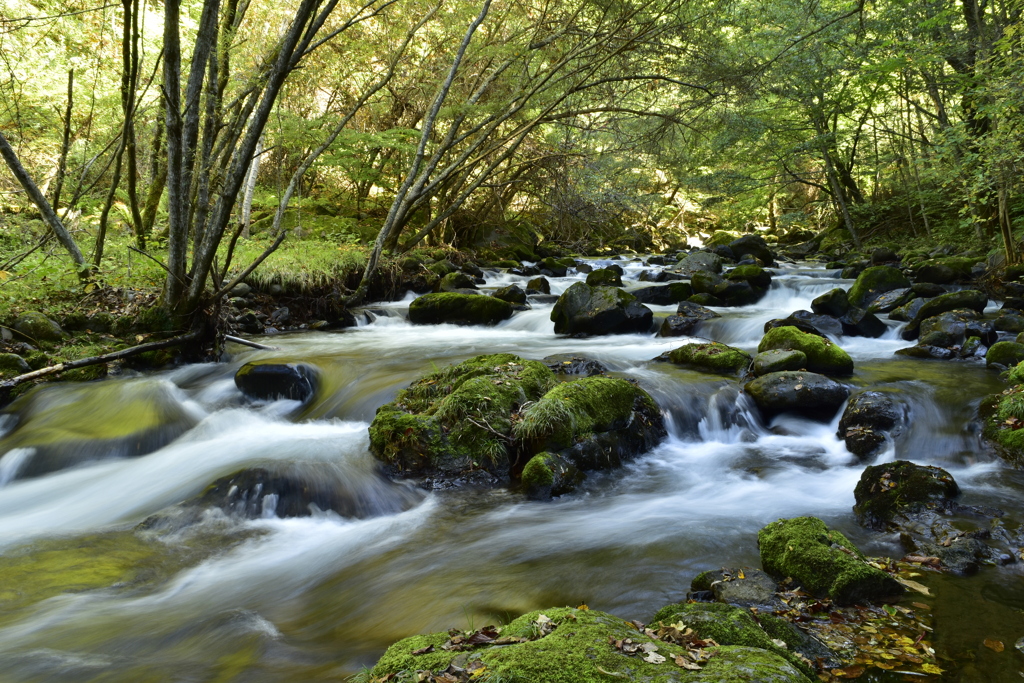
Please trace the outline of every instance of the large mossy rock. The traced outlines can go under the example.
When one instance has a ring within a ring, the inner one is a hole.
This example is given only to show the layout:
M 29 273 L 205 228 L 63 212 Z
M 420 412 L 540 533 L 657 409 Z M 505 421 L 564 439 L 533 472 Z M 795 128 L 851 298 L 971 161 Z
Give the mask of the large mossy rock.
M 774 372 L 802 370 L 806 370 L 807 360 L 806 354 L 798 350 L 791 350 L 777 349 L 759 353 L 753 359 L 751 366 L 751 375 L 760 376 Z
M 772 636 L 767 633 L 751 615 L 750 611 L 733 605 L 720 603 L 695 602 L 669 605 L 662 608 L 652 617 L 651 623 L 668 625 L 681 622 L 694 631 L 703 640 L 713 640 L 720 645 L 750 647 L 772 652 L 788 660 L 793 666 L 809 676 L 813 674 L 813 670 L 795 654 L 786 648 L 775 643 Z
M 673 282 L 665 285 L 645 287 L 631 292 L 640 303 L 654 305 L 673 305 L 687 300 L 693 293 L 691 285 L 685 282 Z
M 0 353 L 0 379 L 7 379 L 30 371 L 30 364 L 22 357 L 12 353 Z
M 0 458 L 16 449 L 22 449 L 23 459 L 6 473 L 13 478 L 29 478 L 99 460 L 140 456 L 161 448 L 194 427 L 198 419 L 182 402 L 178 388 L 163 380 L 140 379 L 129 381 L 50 385 L 38 387 L 21 396 L 3 412 L 16 420 L 16 426 L 0 440 Z
M 677 270 L 685 276 L 689 277 L 698 272 L 721 273 L 723 264 L 723 259 L 719 256 L 715 254 L 707 252 L 696 252 L 686 256 L 679 261 L 677 265 Z
M 905 408 L 889 394 L 877 391 L 865 391 L 854 396 L 850 399 L 839 423 L 837 435 L 844 440 L 848 450 L 860 458 L 865 459 L 877 453 L 885 442 L 885 435 L 900 430 L 905 419 Z
M 820 520 L 810 516 L 788 519 L 781 519 L 762 528 L 758 534 L 758 544 L 763 568 L 767 573 L 780 578 L 791 577 L 810 593 L 820 596 L 827 596 L 838 604 L 848 604 L 896 597 L 904 594 L 903 586 L 889 574 L 868 564 L 862 553 L 838 531 L 831 530 Z
M 586 284 L 592 287 L 602 286 L 621 287 L 623 283 L 621 269 L 617 270 L 609 268 L 601 268 L 593 271 L 586 276 Z
M 543 452 L 535 455 L 527 462 L 521 474 L 520 479 L 523 491 L 530 498 L 542 500 L 572 492 L 583 480 L 585 475 L 568 457 L 555 453 Z
M 911 287 L 911 283 L 898 268 L 883 265 L 867 268 L 860 274 L 848 293 L 848 300 L 851 306 L 859 308 L 867 308 L 877 296 L 893 290 Z
M 718 342 L 707 341 L 687 344 L 672 350 L 668 354 L 668 359 L 675 364 L 702 371 L 725 375 L 738 375 L 744 372 L 752 360 L 750 355 L 744 351 Z
M 634 383 L 622 379 L 600 376 L 593 376 L 574 381 L 557 384 L 538 401 L 522 411 L 512 431 L 521 451 L 528 453 L 551 452 L 567 457 L 580 471 L 602 470 L 618 467 L 624 462 L 654 447 L 666 434 L 662 415 L 657 405 L 648 393 Z
M 465 273 L 459 272 L 451 272 L 442 277 L 437 285 L 440 292 L 459 292 L 462 290 L 476 290 L 477 286 L 474 278 Z
M 415 476 L 439 474 L 457 475 L 475 468 L 483 468 L 500 477 L 507 476 L 511 464 L 508 446 L 511 440 L 512 416 L 526 403 L 539 400 L 555 383 L 554 374 L 541 362 L 521 359 L 511 353 L 478 356 L 424 376 L 399 393 L 394 401 L 380 407 L 369 428 L 371 451 L 395 472 Z
M 16 319 L 13 325 L 14 329 L 34 343 L 43 342 L 59 342 L 64 336 L 63 330 L 56 322 L 39 312 L 30 311 L 22 314 Z
M 839 376 L 852 374 L 854 367 L 853 361 L 843 349 L 825 337 L 808 333 L 792 326 L 781 326 L 769 330 L 758 345 L 758 352 L 781 349 L 802 351 L 807 357 L 807 369 L 811 372 Z
M 582 336 L 612 334 L 645 333 L 650 331 L 653 318 L 652 311 L 638 302 L 634 296 L 620 289 L 612 287 L 593 287 L 578 281 L 568 288 L 559 298 L 552 310 L 550 318 L 555 324 L 554 330 L 556 334 L 578 335 Z
M 288 399 L 306 401 L 315 394 L 319 385 L 319 371 L 313 366 L 306 363 L 282 363 L 270 361 L 254 361 L 245 364 L 235 373 L 234 380 L 237 387 L 247 397 L 258 400 Z
M 460 325 L 494 325 L 511 317 L 514 309 L 511 304 L 500 299 L 484 295 L 442 292 L 429 294 L 416 298 L 409 306 L 409 321 L 415 324 L 439 324 L 446 323 Z
M 1018 343 L 1014 341 L 1003 341 L 993 344 L 988 350 L 985 357 L 987 366 L 1001 368 L 1009 368 L 1015 366 L 1024 360 L 1024 344 Z
M 816 419 L 831 419 L 849 395 L 849 388 L 823 375 L 805 371 L 781 371 L 765 374 L 749 382 L 744 386 L 744 390 L 765 414 L 769 416 L 784 412 L 794 412 Z
M 951 256 L 953 257 L 940 257 L 917 262 L 912 267 L 916 282 L 936 284 L 941 285 L 971 279 L 973 266 L 981 260 L 977 258 Z
M 961 492 L 952 475 L 939 467 L 919 465 L 908 461 L 898 460 L 893 462 L 866 467 L 855 489 L 855 504 L 853 509 L 861 525 L 879 531 L 889 530 L 897 526 L 896 521 L 922 512 L 948 509 L 953 499 Z
M 497 630 L 496 637 L 476 638 L 485 642 L 455 649 L 443 647 L 453 639 L 448 631 L 406 638 L 390 646 L 368 675 L 375 680 L 413 681 L 428 680 L 427 673 L 440 674 L 451 666 L 467 671 L 479 671 L 479 680 L 499 680 L 511 683 L 588 683 L 618 679 L 651 683 L 809 683 L 809 679 L 781 656 L 764 649 L 740 646 L 721 646 L 706 649 L 710 657 L 701 670 L 689 671 L 672 663 L 677 655 L 686 656 L 685 647 L 655 639 L 639 631 L 633 623 L 600 611 L 566 608 L 529 612 Z M 639 654 L 628 655 L 615 645 L 627 641 L 638 646 Z M 658 659 L 643 654 L 645 649 L 659 655 Z
M 847 313 L 850 308 L 850 304 L 848 298 L 846 290 L 839 288 L 835 288 L 815 298 L 812 302 L 811 307 L 814 314 L 821 315 L 825 315 L 838 318 Z
M 771 275 L 768 271 L 761 267 L 756 265 L 741 265 L 729 271 L 725 277 L 729 280 L 743 282 L 747 282 L 752 286 L 763 290 L 767 288 L 771 285 L 772 279 Z

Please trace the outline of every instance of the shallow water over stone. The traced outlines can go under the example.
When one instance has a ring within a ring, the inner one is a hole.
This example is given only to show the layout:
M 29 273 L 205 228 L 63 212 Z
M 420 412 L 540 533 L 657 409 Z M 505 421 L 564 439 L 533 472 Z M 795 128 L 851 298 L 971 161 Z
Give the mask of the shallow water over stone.
M 692 577 L 706 568 L 758 564 L 756 530 L 779 517 L 814 515 L 846 533 L 869 554 L 903 555 L 896 538 L 860 529 L 852 516 L 853 489 L 864 467 L 835 435 L 839 414 L 828 424 L 784 415 L 766 423 L 735 381 L 651 360 L 687 340 L 636 334 L 574 339 L 554 335 L 549 304 L 539 304 L 492 328 L 410 325 L 403 319 L 408 300 L 372 306 L 362 326 L 339 332 L 290 334 L 271 338 L 277 352 L 236 348 L 229 364 L 184 367 L 154 377 L 110 380 L 92 400 L 80 400 L 89 387 L 50 386 L 41 416 L 61 415 L 95 429 L 80 435 L 82 456 L 71 468 L 37 473 L 27 468 L 53 435 L 27 410 L 4 422 L 0 472 L 0 651 L 5 681 L 161 680 L 335 681 L 371 664 L 390 642 L 413 633 L 505 621 L 532 609 L 581 603 L 628 618 L 648 619 L 657 608 L 684 597 Z M 426 493 L 382 478 L 368 449 L 367 427 L 376 409 L 421 374 L 475 355 L 500 351 L 535 359 L 566 352 L 599 360 L 618 376 L 634 378 L 651 393 L 664 411 L 670 438 L 620 471 L 591 476 L 581 490 L 551 502 L 534 502 L 507 490 Z M 836 337 L 857 363 L 849 385 L 894 391 L 910 408 L 909 426 L 876 460 L 900 458 L 947 468 L 964 489 L 962 503 L 998 506 L 1008 513 L 1000 524 L 1014 531 L 1019 523 L 1024 479 L 983 447 L 972 425 L 977 404 L 1003 385 L 982 363 L 908 360 L 891 354 L 906 345 L 892 328 L 879 339 Z M 919 580 L 936 590 L 936 643 L 962 667 L 947 680 L 1018 680 L 1012 645 L 1024 632 L 1024 590 L 1019 563 L 963 578 L 926 573 Z M 245 468 L 296 471 L 343 479 L 361 513 L 348 518 L 316 510 L 308 517 L 241 519 L 208 509 L 179 524 L 184 506 L 216 480 Z M 750 307 L 715 309 L 724 317 L 706 323 L 699 334 L 754 352 L 766 321 L 809 307 L 811 299 L 845 282 L 834 272 L 803 265 L 779 268 L 768 296 Z M 305 406 L 293 401 L 250 403 L 234 388 L 233 374 L 243 362 L 266 358 L 303 360 L 321 369 L 320 391 Z M 157 393 L 186 427 L 134 450 L 96 444 L 129 431 L 109 405 Z M 623 262 L 627 290 L 639 286 L 640 263 Z M 486 290 L 529 279 L 489 272 Z M 998 638 L 1009 646 L 999 658 L 982 646 L 984 638 Z M 555 295 L 581 277 L 549 278 Z M 674 313 L 675 307 L 653 306 L 657 318 Z

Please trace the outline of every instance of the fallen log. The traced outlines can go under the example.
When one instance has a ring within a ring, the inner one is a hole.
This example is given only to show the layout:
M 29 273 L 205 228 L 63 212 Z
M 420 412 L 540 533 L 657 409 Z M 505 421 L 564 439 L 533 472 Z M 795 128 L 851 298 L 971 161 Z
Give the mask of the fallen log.
M 195 339 L 199 337 L 202 332 L 197 330 L 172 338 L 144 344 L 97 356 L 70 361 L 43 368 L 0 382 L 0 389 L 9 389 L 27 381 L 73 369 L 119 360 L 150 351 L 176 346 Z

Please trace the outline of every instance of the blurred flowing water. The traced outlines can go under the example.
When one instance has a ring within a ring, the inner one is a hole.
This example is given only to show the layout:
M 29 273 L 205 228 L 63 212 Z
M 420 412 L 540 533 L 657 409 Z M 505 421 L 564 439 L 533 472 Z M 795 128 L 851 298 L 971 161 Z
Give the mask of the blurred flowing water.
M 784 415 L 766 424 L 735 381 L 651 361 L 687 340 L 628 334 L 575 340 L 554 335 L 549 304 L 538 305 L 495 327 L 411 326 L 403 318 L 410 299 L 374 306 L 364 325 L 339 332 L 280 335 L 272 339 L 279 352 L 237 348 L 231 363 L 185 367 L 153 376 L 45 387 L 17 412 L 0 420 L 0 681 L 337 681 L 369 666 L 392 641 L 414 633 L 505 621 L 532 609 L 582 603 L 629 618 L 647 619 L 658 607 L 684 598 L 691 578 L 708 567 L 758 565 L 756 530 L 781 516 L 814 515 L 847 533 L 870 554 L 903 555 L 895 537 L 865 532 L 852 520 L 853 489 L 864 467 L 836 436 L 838 415 L 829 425 Z M 671 434 L 665 442 L 619 471 L 592 475 L 580 491 L 551 502 L 533 502 L 507 490 L 428 493 L 382 478 L 368 449 L 367 427 L 376 409 L 419 375 L 480 353 L 510 352 L 534 359 L 565 352 L 599 360 L 617 375 L 636 378 L 661 405 Z M 963 502 L 1003 508 L 1007 525 L 1019 524 L 1024 478 L 983 448 L 972 422 L 981 398 L 1002 388 L 982 363 L 906 360 L 892 355 L 903 343 L 894 326 L 882 339 L 836 338 L 857 363 L 851 385 L 898 391 L 910 407 L 909 427 L 877 460 L 900 458 L 946 467 L 964 489 Z M 962 578 L 933 575 L 920 579 L 937 589 L 935 643 L 961 662 L 961 681 L 981 670 L 985 680 L 1018 680 L 1011 649 L 998 658 L 980 645 L 987 636 L 1011 643 L 1024 634 L 1024 588 L 1018 564 Z M 238 519 L 211 510 L 183 527 L 139 523 L 201 493 L 216 479 L 250 467 L 294 468 L 335 482 L 357 501 L 360 514 L 347 518 L 319 510 L 311 517 Z M 804 265 L 779 268 L 769 294 L 756 305 L 727 309 L 700 333 L 753 352 L 769 319 L 786 316 L 835 286 L 850 286 L 835 273 Z M 244 400 L 231 379 L 240 364 L 258 358 L 308 361 L 323 370 L 323 385 L 308 406 L 289 401 L 255 404 Z M 488 272 L 488 290 L 528 278 Z M 625 262 L 627 289 L 637 288 L 642 264 Z M 583 276 L 550 279 L 556 295 Z M 672 314 L 675 307 L 654 307 L 657 317 Z

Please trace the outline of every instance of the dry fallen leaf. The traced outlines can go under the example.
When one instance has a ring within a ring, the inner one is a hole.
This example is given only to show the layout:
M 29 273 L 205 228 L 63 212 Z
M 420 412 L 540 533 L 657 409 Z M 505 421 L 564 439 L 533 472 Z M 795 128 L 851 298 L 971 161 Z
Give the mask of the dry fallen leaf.
M 932 596 L 928 588 L 922 584 L 918 582 L 900 577 L 896 577 L 899 582 L 906 587 L 923 594 L 927 596 Z
M 1001 641 L 993 639 L 985 639 L 983 643 L 985 647 L 986 647 L 996 652 L 1003 652 L 1004 648 L 1004 645 Z
M 660 664 L 665 662 L 666 658 L 656 652 L 652 651 L 648 652 L 646 656 L 642 657 L 643 660 L 653 664 Z

